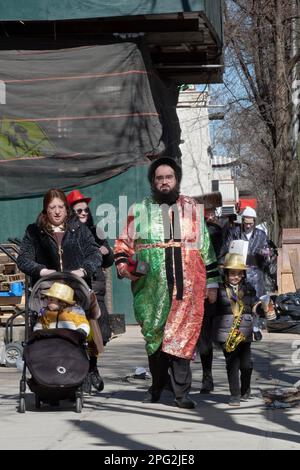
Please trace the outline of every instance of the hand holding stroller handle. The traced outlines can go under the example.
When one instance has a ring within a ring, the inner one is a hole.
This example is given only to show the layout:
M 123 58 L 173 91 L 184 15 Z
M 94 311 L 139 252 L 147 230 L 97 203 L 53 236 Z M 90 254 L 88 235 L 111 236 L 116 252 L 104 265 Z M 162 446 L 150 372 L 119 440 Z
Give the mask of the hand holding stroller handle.
M 40 276 L 42 277 L 47 276 L 56 272 L 55 270 L 51 269 L 43 268 L 40 272 Z
M 79 269 L 71 271 L 71 273 L 81 278 L 85 278 L 84 277 L 86 274 L 85 270 L 83 268 L 79 268 Z

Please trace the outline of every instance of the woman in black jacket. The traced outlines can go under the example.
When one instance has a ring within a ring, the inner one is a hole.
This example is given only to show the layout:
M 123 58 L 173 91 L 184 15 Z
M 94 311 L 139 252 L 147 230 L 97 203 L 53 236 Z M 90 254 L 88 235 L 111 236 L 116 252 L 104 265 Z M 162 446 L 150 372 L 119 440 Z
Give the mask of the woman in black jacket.
M 67 195 L 68 202 L 81 223 L 89 228 L 93 235 L 99 251 L 102 257 L 102 267 L 92 276 L 92 288 L 96 295 L 99 306 L 101 311 L 101 315 L 99 320 L 99 324 L 101 331 L 104 345 L 108 342 L 111 336 L 111 330 L 109 322 L 109 314 L 105 303 L 106 285 L 105 276 L 102 268 L 109 268 L 114 262 L 114 257 L 113 252 L 103 234 L 99 232 L 94 224 L 93 218 L 89 209 L 88 205 L 92 198 L 85 197 L 79 190 L 74 190 Z M 97 355 L 94 354 L 90 355 L 90 367 L 92 384 L 98 391 L 102 391 L 104 387 L 104 383 L 99 373 L 97 366 Z
M 44 195 L 43 206 L 43 210 L 39 216 L 36 223 L 31 224 L 27 228 L 20 247 L 20 252 L 17 261 L 18 266 L 21 271 L 31 277 L 32 285 L 41 277 L 57 271 L 63 272 L 70 272 L 78 276 L 84 278 L 90 286 L 92 278 L 101 267 L 102 262 L 102 258 L 93 236 L 88 228 L 80 223 L 77 217 L 71 215 L 69 207 L 64 193 L 58 189 L 51 189 Z

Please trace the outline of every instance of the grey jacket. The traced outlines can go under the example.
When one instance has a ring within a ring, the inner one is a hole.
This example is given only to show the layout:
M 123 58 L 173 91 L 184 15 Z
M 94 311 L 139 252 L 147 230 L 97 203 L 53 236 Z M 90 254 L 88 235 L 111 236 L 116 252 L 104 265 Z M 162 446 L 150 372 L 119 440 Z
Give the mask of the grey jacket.
M 213 329 L 214 333 L 214 341 L 222 343 L 226 342 L 227 337 L 230 331 L 234 318 L 230 301 L 227 295 L 225 284 L 219 289 Z M 246 342 L 252 341 L 252 337 L 253 327 L 256 322 L 256 316 L 253 316 L 252 312 L 252 308 L 256 301 L 255 291 L 249 284 L 241 283 L 238 290 L 243 293 L 242 301 L 244 305 L 244 311 L 241 317 L 241 321 L 239 329 L 246 337 Z

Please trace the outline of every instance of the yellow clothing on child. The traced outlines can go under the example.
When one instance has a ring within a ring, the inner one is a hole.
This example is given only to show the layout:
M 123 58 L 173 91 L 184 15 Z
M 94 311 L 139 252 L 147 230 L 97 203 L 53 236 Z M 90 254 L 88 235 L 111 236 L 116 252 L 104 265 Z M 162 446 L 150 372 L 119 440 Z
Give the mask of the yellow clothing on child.
M 47 329 L 64 328 L 74 330 L 81 329 L 85 332 L 87 336 L 90 334 L 90 327 L 84 311 L 81 307 L 77 306 L 69 306 L 60 311 L 58 310 L 50 310 L 44 307 L 39 313 L 37 321 L 34 327 L 34 331 L 42 329 Z

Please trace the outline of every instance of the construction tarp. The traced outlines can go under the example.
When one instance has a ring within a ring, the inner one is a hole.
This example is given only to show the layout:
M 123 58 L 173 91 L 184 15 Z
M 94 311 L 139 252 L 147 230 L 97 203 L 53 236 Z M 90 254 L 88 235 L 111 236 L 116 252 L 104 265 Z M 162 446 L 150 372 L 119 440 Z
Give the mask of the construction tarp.
M 166 151 L 175 154 L 179 151 L 180 131 L 176 114 L 177 88 L 173 85 L 166 87 L 155 74 L 148 59 L 140 46 L 133 42 L 48 49 L 0 50 L 0 200 L 43 194 L 50 187 L 70 188 L 95 184 L 118 174 L 156 154 Z

